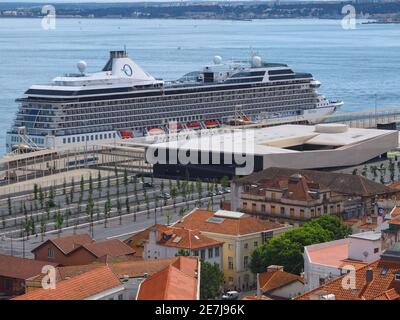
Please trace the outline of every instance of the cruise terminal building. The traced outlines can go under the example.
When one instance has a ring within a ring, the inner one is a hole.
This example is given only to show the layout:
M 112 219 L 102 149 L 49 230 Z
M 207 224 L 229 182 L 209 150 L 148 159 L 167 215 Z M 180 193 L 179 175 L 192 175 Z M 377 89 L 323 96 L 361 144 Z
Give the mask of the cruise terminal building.
M 284 125 L 260 128 L 232 129 L 228 130 L 222 129 L 186 135 L 182 134 L 177 138 L 169 138 L 170 141 L 151 143 L 146 146 L 146 161 L 153 164 L 154 175 L 160 177 L 186 177 L 191 179 L 199 177 L 218 178 L 225 176 L 244 176 L 271 167 L 278 167 L 302 169 L 334 169 L 359 165 L 374 159 L 386 156 L 387 152 L 399 147 L 399 138 L 398 131 L 392 130 L 369 129 L 351 128 L 344 124 L 319 124 L 317 125 Z

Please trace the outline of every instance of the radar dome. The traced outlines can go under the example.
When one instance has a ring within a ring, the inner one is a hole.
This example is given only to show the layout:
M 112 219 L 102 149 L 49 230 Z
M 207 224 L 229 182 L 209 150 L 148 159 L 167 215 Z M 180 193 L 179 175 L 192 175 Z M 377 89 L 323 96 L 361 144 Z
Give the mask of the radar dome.
M 252 65 L 255 67 L 261 67 L 262 64 L 262 60 L 260 56 L 255 55 L 255 56 L 252 57 Z
M 84 61 L 82 60 L 78 62 L 77 67 L 80 73 L 83 74 L 84 74 L 85 71 L 87 67 L 87 63 Z
M 221 56 L 217 56 L 219 55 L 215 56 L 214 56 L 213 60 L 214 64 L 221 64 L 222 60 Z

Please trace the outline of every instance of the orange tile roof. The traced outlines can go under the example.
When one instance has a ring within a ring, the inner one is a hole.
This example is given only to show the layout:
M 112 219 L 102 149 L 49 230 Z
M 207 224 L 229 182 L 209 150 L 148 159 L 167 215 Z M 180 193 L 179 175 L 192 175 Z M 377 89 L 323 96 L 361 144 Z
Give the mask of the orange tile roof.
M 121 283 L 119 279 L 108 266 L 103 266 L 76 276 L 70 279 L 58 282 L 55 289 L 45 289 L 41 288 L 36 290 L 31 291 L 23 295 L 14 298 L 14 300 L 83 300 L 107 290 L 121 286 Z
M 145 241 L 149 239 L 149 235 L 151 227 L 134 234 L 125 240 L 123 242 L 135 250 L 136 254 L 134 255 L 139 256 L 143 256 L 144 244 Z
M 228 218 L 224 217 L 222 223 L 207 222 L 208 219 L 214 216 L 214 212 L 205 210 L 198 209 L 179 220 L 174 226 L 194 230 L 199 230 L 202 232 L 206 232 L 233 235 L 242 235 L 265 231 L 268 231 L 284 227 L 284 225 L 259 219 L 246 215 L 240 218 Z
M 146 272 L 148 275 L 152 275 L 158 272 L 174 262 L 179 258 L 175 257 L 172 257 L 174 258 L 158 259 L 153 260 L 131 261 L 121 262 L 109 264 L 112 269 L 119 277 L 128 276 L 132 277 L 139 276 L 143 276 Z
M 340 241 L 339 242 L 326 247 L 318 248 L 311 248 L 307 251 L 309 256 L 312 263 L 336 267 L 340 267 L 342 265 L 342 261 L 347 259 L 349 254 L 349 247 L 348 242 Z
M 102 241 L 95 242 L 91 242 L 93 243 L 83 245 L 84 248 L 99 258 L 108 255 L 106 256 L 116 257 L 135 254 L 134 250 L 123 242 L 119 240 L 115 239 L 110 239 Z
M 247 296 L 243 297 L 242 301 L 243 300 L 274 300 L 266 296 L 262 295 L 261 296 L 259 299 L 257 296 Z
M 400 217 L 400 206 L 395 206 L 390 213 L 391 214 L 391 218 L 393 218 Z
M 396 292 L 397 291 L 393 288 L 386 291 L 380 295 L 374 298 L 374 300 L 399 300 L 400 296 L 400 294 Z
M 31 251 L 34 252 L 39 248 L 46 244 L 46 243 L 51 242 L 65 254 L 67 254 L 79 247 L 83 245 L 91 243 L 95 241 L 87 234 L 77 234 L 79 235 L 74 235 L 61 237 L 59 238 L 49 239 Z
M 260 287 L 263 293 L 267 293 L 271 291 L 297 281 L 304 283 L 303 278 L 297 275 L 289 273 L 279 270 L 270 271 L 259 274 L 259 279 Z
M 31 259 L 17 257 L 6 255 L 0 255 L 0 276 L 18 279 L 23 279 L 25 280 L 31 277 L 41 273 L 43 266 L 48 265 L 56 266 L 57 264 L 44 261 L 35 260 Z
M 138 291 L 137 300 L 197 300 L 197 287 L 198 281 L 197 276 L 198 260 L 191 257 L 179 257 L 179 262 L 177 261 L 164 269 L 156 273 L 145 280 L 141 284 Z
M 221 245 L 225 242 L 215 240 L 208 237 L 204 235 L 198 230 L 191 230 L 180 227 L 174 227 L 163 225 L 157 225 L 155 226 L 157 233 L 157 243 L 160 245 L 171 247 L 186 249 L 198 249 L 213 246 Z M 170 237 L 164 240 L 163 234 L 165 234 Z
M 400 281 L 394 281 L 394 275 L 400 268 L 400 261 L 386 261 L 381 259 L 363 267 L 356 271 L 355 289 L 345 289 L 342 285 L 342 280 L 344 276 L 337 278 L 326 284 L 302 295 L 296 298 L 299 300 L 308 300 L 312 299 L 314 295 L 320 291 L 322 291 L 328 294 L 334 294 L 337 300 L 373 300 L 377 298 L 381 299 L 383 294 L 387 294 L 388 298 L 400 299 L 396 296 L 400 294 Z M 373 280 L 368 284 L 366 280 L 366 273 L 368 268 L 371 268 L 373 272 Z M 381 272 L 385 269 L 386 273 Z

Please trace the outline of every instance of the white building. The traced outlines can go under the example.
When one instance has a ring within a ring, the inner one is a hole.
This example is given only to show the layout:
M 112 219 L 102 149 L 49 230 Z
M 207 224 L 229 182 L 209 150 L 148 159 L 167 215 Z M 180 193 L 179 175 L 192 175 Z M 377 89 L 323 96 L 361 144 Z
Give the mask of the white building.
M 185 228 L 161 225 L 155 225 L 150 231 L 148 240 L 144 244 L 143 259 L 159 259 L 173 257 L 180 253 L 185 252 L 187 255 L 199 257 L 203 261 L 218 265 L 223 270 L 223 246 L 224 242 L 212 239 L 204 235 L 199 230 L 190 230 Z
M 381 237 L 381 233 L 370 231 L 351 235 L 347 238 L 308 246 L 304 247 L 304 276 L 306 291 L 312 290 L 341 275 L 348 272 L 351 267 L 357 270 L 362 267 L 379 259 L 382 252 Z

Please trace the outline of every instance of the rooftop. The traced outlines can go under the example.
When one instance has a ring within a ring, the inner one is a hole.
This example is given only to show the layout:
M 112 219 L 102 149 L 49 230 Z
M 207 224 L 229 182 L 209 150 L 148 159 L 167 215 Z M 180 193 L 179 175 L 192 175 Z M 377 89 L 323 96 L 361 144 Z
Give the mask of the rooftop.
M 48 265 L 56 266 L 57 264 L 46 262 L 48 261 L 42 261 L 24 258 L 17 257 L 6 255 L 0 255 L 0 276 L 18 279 L 23 279 L 25 280 L 42 272 L 43 266 Z
M 400 280 L 396 280 L 395 274 L 399 274 L 400 266 L 400 258 L 396 261 L 389 261 L 383 258 L 363 267 L 357 270 L 356 271 L 355 288 L 345 289 L 342 284 L 343 279 L 346 275 L 335 279 L 322 286 L 295 298 L 299 300 L 312 300 L 319 299 L 320 294 L 327 295 L 334 295 L 336 300 L 400 300 Z M 366 272 L 370 273 L 368 277 Z
M 31 291 L 23 295 L 17 297 L 13 300 L 82 300 L 89 299 L 95 295 L 117 287 L 121 286 L 120 280 L 108 266 L 103 266 L 81 274 L 69 279 L 58 282 L 55 289 L 44 289 L 42 288 Z
M 196 249 L 208 247 L 213 246 L 222 245 L 223 242 L 212 239 L 204 235 L 198 230 L 192 230 L 180 227 L 174 227 L 162 225 L 156 225 L 155 229 L 157 233 L 157 244 L 164 246 L 186 249 Z
M 294 274 L 288 273 L 282 270 L 274 270 L 272 271 L 268 271 L 260 274 L 259 276 L 260 288 L 262 292 L 267 293 L 274 290 L 282 287 L 294 282 L 299 281 L 304 284 L 303 278 L 299 276 Z
M 225 216 L 224 218 L 215 215 L 215 212 L 201 209 L 195 209 L 187 215 L 174 224 L 175 227 L 182 227 L 187 229 L 198 230 L 202 232 L 216 233 L 221 234 L 237 236 L 266 231 L 270 231 L 287 227 L 278 223 L 258 219 L 244 214 L 239 218 L 233 218 Z
M 137 296 L 137 300 L 198 300 L 198 282 L 199 280 L 197 276 L 198 268 L 198 259 L 191 257 L 179 257 L 176 261 L 164 269 L 154 274 L 142 282 L 139 288 Z
M 254 173 L 238 180 L 237 183 L 242 184 L 257 184 L 269 179 L 275 179 L 280 177 L 284 177 L 288 178 L 294 174 L 300 174 L 308 179 L 307 180 L 318 184 L 322 187 L 326 188 L 338 193 L 362 196 L 372 196 L 378 194 L 392 193 L 394 191 L 384 185 L 372 181 L 358 175 L 321 171 L 284 168 L 272 167 L 259 172 Z
M 365 232 L 363 232 L 351 235 L 349 235 L 350 238 L 354 238 L 367 240 L 376 241 L 381 239 L 381 232 L 369 231 Z
M 68 254 L 77 248 L 83 245 L 87 245 L 92 243 L 95 241 L 87 234 L 79 234 L 75 235 L 67 236 L 51 239 L 49 239 L 31 251 L 34 252 L 41 247 L 47 243 L 50 242 L 52 243 L 65 254 Z

